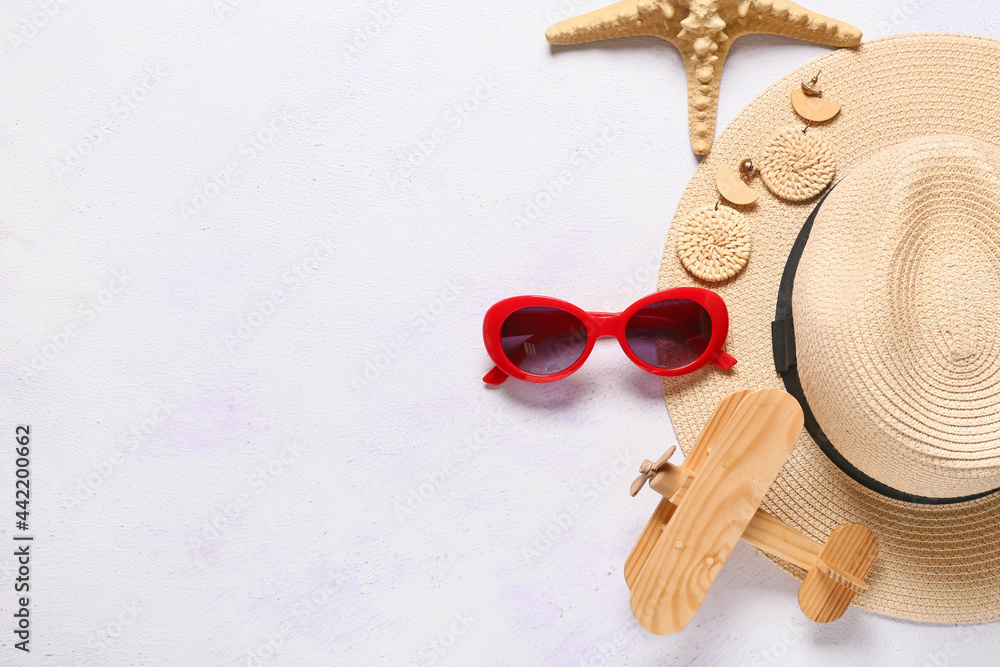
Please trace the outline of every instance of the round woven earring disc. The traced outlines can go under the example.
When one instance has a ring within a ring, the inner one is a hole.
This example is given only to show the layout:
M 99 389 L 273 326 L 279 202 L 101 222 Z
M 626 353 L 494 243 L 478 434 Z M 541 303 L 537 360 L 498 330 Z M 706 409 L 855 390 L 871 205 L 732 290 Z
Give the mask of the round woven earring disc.
M 751 250 L 751 234 L 744 215 L 726 206 L 706 207 L 693 211 L 681 225 L 677 238 L 677 254 L 685 268 L 693 275 L 707 282 L 718 282 L 734 277 L 746 266 Z
M 804 133 L 800 127 L 787 126 L 780 129 L 771 139 L 761 154 L 759 168 L 762 180 L 770 191 L 780 198 L 791 201 L 803 201 L 813 198 L 821 192 L 833 181 L 836 171 L 836 165 L 833 147 L 820 130 L 810 128 Z

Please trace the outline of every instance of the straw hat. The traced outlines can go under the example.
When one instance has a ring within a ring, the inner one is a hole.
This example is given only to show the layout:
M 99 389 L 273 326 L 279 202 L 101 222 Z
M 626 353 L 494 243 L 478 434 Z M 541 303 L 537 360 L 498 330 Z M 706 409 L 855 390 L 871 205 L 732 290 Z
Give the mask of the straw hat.
M 716 404 L 734 390 L 769 386 L 800 391 L 808 426 L 762 507 L 820 542 L 838 525 L 856 521 L 874 530 L 880 553 L 856 606 L 895 617 L 930 622 L 982 622 L 1000 619 L 1000 384 L 1000 108 L 1000 41 L 959 35 L 921 34 L 886 38 L 830 54 L 781 79 L 755 99 L 721 135 L 681 196 L 664 252 L 658 286 L 700 285 L 714 289 L 726 300 L 731 320 L 727 350 L 740 361 L 733 370 L 664 379 L 665 400 L 681 446 L 690 447 Z M 756 156 L 781 127 L 803 123 L 791 109 L 788 93 L 821 69 L 824 98 L 843 103 L 842 113 L 821 128 L 834 153 L 838 182 L 825 194 L 800 203 L 777 199 L 756 180 L 750 183 L 762 196 L 745 214 L 754 238 L 747 268 L 725 283 L 702 283 L 683 269 L 675 247 L 681 223 L 691 212 L 716 201 L 716 167 Z M 777 560 L 784 569 L 801 578 L 805 573 Z

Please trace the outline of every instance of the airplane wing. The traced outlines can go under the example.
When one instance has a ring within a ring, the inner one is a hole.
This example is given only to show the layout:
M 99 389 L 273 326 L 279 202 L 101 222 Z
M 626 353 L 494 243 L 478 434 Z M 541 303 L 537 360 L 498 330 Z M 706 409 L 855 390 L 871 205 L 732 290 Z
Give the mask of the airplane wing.
M 694 464 L 699 468 L 697 476 L 651 548 L 633 584 L 631 599 L 633 614 L 642 626 L 657 634 L 669 634 L 680 630 L 690 621 L 796 443 L 803 421 L 801 408 L 793 397 L 778 389 L 764 389 L 745 394 L 732 402 L 727 399 L 717 409 L 705 430 L 708 434 Z

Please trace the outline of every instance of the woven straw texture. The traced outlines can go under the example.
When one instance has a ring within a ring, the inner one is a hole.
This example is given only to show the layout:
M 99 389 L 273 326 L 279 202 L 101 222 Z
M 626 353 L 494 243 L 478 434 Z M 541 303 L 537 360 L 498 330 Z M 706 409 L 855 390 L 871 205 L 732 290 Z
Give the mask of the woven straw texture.
M 762 151 L 759 163 L 761 178 L 769 190 L 778 197 L 793 201 L 803 201 L 816 196 L 832 183 L 836 172 L 836 166 L 833 148 L 823 135 L 821 130 L 809 129 L 804 133 L 800 127 L 787 126 L 780 129 Z
M 847 459 L 866 474 L 902 492 L 935 497 L 964 497 L 1000 488 L 1000 348 L 997 343 L 1000 278 L 1000 148 L 962 136 L 933 135 L 900 143 L 882 151 L 844 176 L 818 213 L 797 270 L 793 301 L 799 375 L 804 393 L 827 437 Z
M 1000 144 L 1000 115 L 994 97 L 1000 86 L 1000 41 L 941 33 L 895 36 L 827 55 L 784 77 L 761 94 L 722 133 L 682 194 L 664 249 L 658 286 L 698 285 L 713 289 L 726 300 L 731 318 L 727 350 L 740 361 L 730 372 L 708 368 L 691 375 L 663 380 L 665 400 L 681 446 L 688 450 L 717 403 L 739 388 L 784 387 L 772 364 L 771 329 L 779 280 L 798 231 L 815 204 L 761 196 L 752 212 L 754 253 L 743 272 L 721 284 L 698 281 L 684 270 L 675 250 L 682 221 L 693 210 L 716 197 L 714 175 L 719 164 L 761 150 L 781 127 L 801 124 L 788 103 L 788 92 L 822 68 L 824 96 L 844 104 L 840 115 L 822 126 L 842 176 L 856 167 L 877 173 L 879 161 L 862 164 L 896 144 L 943 134 L 977 138 L 984 143 L 955 139 L 956 146 L 937 155 L 921 142 L 899 148 L 919 152 L 926 164 L 906 165 L 897 153 L 892 175 L 882 174 L 867 189 L 839 186 L 821 212 L 800 265 L 804 282 L 795 286 L 796 339 L 804 390 L 826 434 L 860 467 L 921 495 L 950 495 L 999 485 L 1000 444 L 989 436 L 996 429 L 999 376 L 996 345 L 1000 239 L 994 152 Z M 868 579 L 869 591 L 855 598 L 857 606 L 894 617 L 931 622 L 982 622 L 1000 619 L 1000 493 L 960 504 L 920 505 L 889 499 L 856 483 L 831 463 L 805 432 L 762 505 L 767 510 L 821 543 L 837 525 L 857 521 L 875 531 L 880 552 Z M 906 225 L 911 216 L 926 214 L 919 197 L 941 191 L 941 185 L 964 193 L 964 197 L 943 197 L 931 225 Z M 856 216 L 855 231 L 867 238 L 847 239 L 845 216 Z M 851 301 L 856 301 L 854 322 L 838 321 Z M 775 559 L 787 571 L 801 579 L 803 571 Z M 807 344 L 799 330 L 800 318 L 811 337 Z M 816 300 L 819 294 L 837 302 L 837 307 Z M 833 274 L 844 283 L 823 285 Z M 964 215 L 965 224 L 949 223 Z M 982 415 L 970 423 L 969 412 Z
M 717 282 L 731 278 L 740 272 L 746 264 L 751 253 L 751 234 L 744 215 L 726 206 L 715 207 L 709 206 L 696 210 L 679 223 L 677 253 L 684 267 L 698 278 L 708 282 Z

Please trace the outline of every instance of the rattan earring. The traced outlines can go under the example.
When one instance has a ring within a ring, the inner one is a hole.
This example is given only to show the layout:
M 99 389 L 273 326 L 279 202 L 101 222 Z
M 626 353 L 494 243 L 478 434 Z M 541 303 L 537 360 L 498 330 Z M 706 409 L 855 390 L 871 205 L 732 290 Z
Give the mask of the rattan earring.
M 720 195 L 714 206 L 708 206 L 692 211 L 681 226 L 677 235 L 676 248 L 679 259 L 686 270 L 696 277 L 707 282 L 719 282 L 735 276 L 746 266 L 751 251 L 751 235 L 749 226 L 743 213 L 729 206 L 722 205 L 723 199 L 737 206 L 749 206 L 757 200 L 758 194 L 746 184 L 757 171 L 751 159 L 744 159 L 739 166 L 739 175 L 726 165 L 721 165 L 716 172 L 716 182 Z
M 842 105 L 833 101 L 822 99 L 822 91 L 817 85 L 819 73 L 809 82 L 803 82 L 800 89 L 791 92 L 791 104 L 796 113 L 806 121 L 806 127 L 786 126 L 778 130 L 760 156 L 759 167 L 764 185 L 777 197 L 791 201 L 805 201 L 822 192 L 834 179 L 836 168 L 832 146 L 820 130 L 811 129 L 813 124 L 829 120 L 839 113 Z

